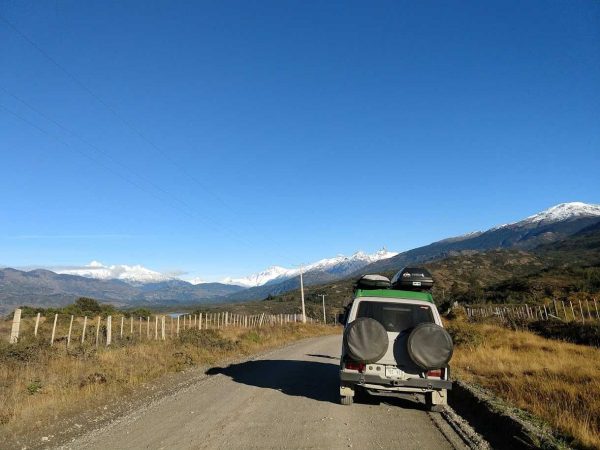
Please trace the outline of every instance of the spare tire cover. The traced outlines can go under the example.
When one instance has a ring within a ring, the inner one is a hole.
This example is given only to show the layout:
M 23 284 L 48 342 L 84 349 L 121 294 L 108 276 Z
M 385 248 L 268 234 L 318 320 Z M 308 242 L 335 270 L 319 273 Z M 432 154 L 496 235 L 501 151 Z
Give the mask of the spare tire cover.
M 383 326 L 377 321 L 371 318 L 362 317 L 355 320 L 348 325 L 344 333 L 344 347 L 347 354 L 354 361 L 366 363 L 372 363 L 378 361 L 384 356 L 388 349 L 389 341 L 387 332 Z
M 446 366 L 453 354 L 453 345 L 452 338 L 446 330 L 437 324 L 431 323 L 422 323 L 415 327 L 410 334 L 407 341 L 407 346 L 409 355 L 414 362 L 420 367 L 425 370 L 439 369 Z

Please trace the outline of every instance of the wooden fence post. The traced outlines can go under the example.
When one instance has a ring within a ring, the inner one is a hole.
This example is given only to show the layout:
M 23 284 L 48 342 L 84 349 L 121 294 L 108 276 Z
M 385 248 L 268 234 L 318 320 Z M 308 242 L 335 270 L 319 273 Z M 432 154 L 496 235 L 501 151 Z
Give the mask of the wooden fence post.
M 120 339 L 124 338 L 123 337 L 124 320 L 124 316 L 121 316 L 120 333 Z
M 134 320 L 133 316 L 130 316 L 130 333 L 132 340 L 134 335 L 133 331 L 134 321 Z
M 50 345 L 52 346 L 54 341 L 56 328 L 57 324 L 58 314 L 55 314 L 55 315 L 52 332 L 51 337 Z
M 572 301 L 569 301 L 573 317 L 573 320 L 576 321 L 576 319 L 573 306 Z
M 9 343 L 13 344 L 18 342 L 19 335 L 22 310 L 20 308 L 16 308 L 14 312 L 10 336 L 9 339 Z
M 38 311 L 36 318 L 34 332 L 34 337 L 37 337 L 39 324 L 40 320 L 40 314 Z
M 158 316 L 155 316 L 155 340 L 158 340 Z
M 176 335 L 179 336 L 180 324 L 180 317 L 178 314 L 177 318 Z
M 87 316 L 84 316 L 83 328 L 82 330 L 81 343 L 83 344 L 85 340 L 86 327 L 87 323 Z
M 579 305 L 582 319 L 582 323 L 585 323 L 585 319 L 582 306 L 581 301 L 582 300 L 578 300 Z
M 597 307 L 596 300 L 594 297 L 593 302 L 594 300 L 594 305 L 596 313 L 597 320 L 598 319 L 600 319 L 600 315 Z
M 198 324 L 198 329 L 201 330 L 202 330 L 202 322 L 203 314 L 201 313 L 199 313 Z
M 97 348 L 99 344 L 99 332 L 100 328 L 101 318 L 99 315 L 97 319 L 96 334 L 96 339 L 95 344 Z
M 588 316 L 591 321 L 593 318 L 593 317 L 590 310 L 589 304 L 589 300 L 587 298 L 586 301 L 586 305 L 588 313 Z
M 161 338 L 164 342 L 165 338 L 165 318 L 164 314 L 161 318 Z
M 112 316 L 108 315 L 110 316 L 107 316 L 106 329 L 107 327 L 106 336 L 106 346 L 108 346 L 111 344 L 112 338 Z
M 67 341 L 67 347 L 69 347 L 70 346 L 71 338 L 72 327 L 73 323 L 74 317 L 75 316 L 71 315 L 70 323 L 68 332 Z

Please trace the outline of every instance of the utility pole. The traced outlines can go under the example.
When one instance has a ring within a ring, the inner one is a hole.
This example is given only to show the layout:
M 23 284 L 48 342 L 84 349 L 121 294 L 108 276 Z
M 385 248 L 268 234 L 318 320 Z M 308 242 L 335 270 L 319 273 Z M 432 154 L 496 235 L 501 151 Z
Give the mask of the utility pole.
M 300 282 L 301 294 L 302 314 L 302 323 L 306 323 L 305 302 L 304 294 L 303 279 L 303 266 L 301 267 L 300 276 Z
M 326 317 L 325 302 L 325 298 L 326 294 L 320 294 L 321 298 L 322 296 L 323 314 L 323 323 L 326 324 Z

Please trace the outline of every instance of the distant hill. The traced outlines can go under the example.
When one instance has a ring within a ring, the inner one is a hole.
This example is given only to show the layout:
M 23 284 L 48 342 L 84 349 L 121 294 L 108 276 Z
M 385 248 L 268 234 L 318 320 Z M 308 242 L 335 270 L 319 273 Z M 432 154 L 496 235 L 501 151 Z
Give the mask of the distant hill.
M 560 204 L 513 224 L 507 224 L 482 232 L 472 233 L 464 236 L 447 239 L 401 253 L 391 258 L 376 262 L 365 267 L 357 273 L 375 273 L 383 271 L 398 270 L 404 266 L 427 262 L 459 254 L 465 251 L 483 251 L 493 249 L 503 249 L 512 248 L 525 250 L 534 248 L 540 245 L 559 241 L 582 230 L 587 227 L 600 223 L 600 206 L 576 202 Z
M 44 306 L 61 306 L 72 303 L 74 299 L 83 296 L 90 297 L 120 306 L 161 305 L 169 303 L 213 302 L 221 300 L 224 296 L 243 289 L 242 287 L 216 283 L 211 283 L 196 285 L 179 280 L 173 280 L 136 286 L 120 280 L 111 279 L 105 280 L 73 275 L 58 274 L 48 270 L 40 270 L 24 271 L 8 268 L 0 269 L 0 314 L 5 314 L 19 305 Z

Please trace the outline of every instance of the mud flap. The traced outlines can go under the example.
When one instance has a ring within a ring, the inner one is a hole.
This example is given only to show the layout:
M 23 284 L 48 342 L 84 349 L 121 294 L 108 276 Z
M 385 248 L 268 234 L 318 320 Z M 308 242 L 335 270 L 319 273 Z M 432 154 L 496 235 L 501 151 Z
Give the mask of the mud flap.
M 355 391 L 351 388 L 347 386 L 340 386 L 340 396 L 345 396 L 352 397 L 355 395 Z
M 439 391 L 435 390 L 428 394 L 429 395 L 431 400 L 430 400 L 432 405 L 447 405 L 448 403 L 448 394 L 446 389 L 443 389 Z

